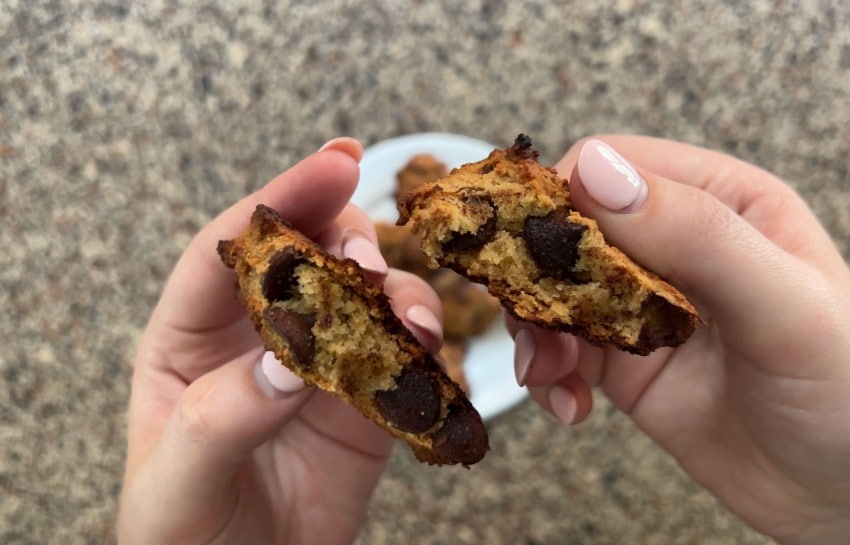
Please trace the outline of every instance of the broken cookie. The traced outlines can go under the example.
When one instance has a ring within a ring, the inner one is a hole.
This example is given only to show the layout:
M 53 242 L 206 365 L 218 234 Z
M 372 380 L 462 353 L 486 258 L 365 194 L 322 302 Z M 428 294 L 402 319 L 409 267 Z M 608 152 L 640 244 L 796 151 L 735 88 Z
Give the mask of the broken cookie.
M 391 310 L 389 300 L 378 287 L 369 282 L 355 261 L 335 258 L 295 229 L 270 208 L 260 205 L 253 214 L 248 228 L 234 240 L 219 242 L 218 250 L 223 262 L 237 272 L 237 291 L 265 345 L 285 365 L 307 382 L 347 402 L 395 436 L 406 440 L 419 460 L 435 464 L 474 464 L 489 450 L 487 432 L 481 418 L 458 385 L 452 381 Z
M 446 177 L 410 191 L 399 203 L 399 226 L 412 222 L 414 231 L 422 237 L 422 249 L 436 264 L 453 269 L 486 286 L 516 318 L 552 329 L 574 333 L 597 345 L 610 344 L 629 352 L 645 355 L 662 346 L 676 346 L 685 341 L 702 322 L 692 304 L 670 284 L 639 265 L 606 241 L 595 222 L 572 208 L 567 181 L 558 176 L 554 169 L 541 166 L 529 138 L 521 134 L 510 148 L 494 150 L 486 159 L 452 170 Z

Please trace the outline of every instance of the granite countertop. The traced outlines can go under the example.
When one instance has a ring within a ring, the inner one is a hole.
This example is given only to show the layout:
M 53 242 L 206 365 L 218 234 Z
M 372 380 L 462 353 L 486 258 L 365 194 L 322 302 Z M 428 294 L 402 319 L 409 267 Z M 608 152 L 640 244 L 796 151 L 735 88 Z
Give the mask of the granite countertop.
M 553 162 L 577 139 L 593 132 L 635 132 L 668 137 L 730 152 L 782 175 L 809 201 L 844 253 L 850 258 L 850 185 L 846 158 L 850 155 L 850 3 L 806 0 L 792 3 L 703 1 L 685 2 L 411 1 L 227 2 L 155 0 L 131 4 L 117 0 L 7 0 L 0 5 L 0 333 L 0 542 L 8 545 L 109 542 L 122 475 L 130 363 L 136 342 L 172 265 L 195 231 L 214 215 L 332 137 L 346 133 L 370 144 L 398 135 L 426 131 L 455 132 L 506 146 L 519 131 L 531 134 L 545 162 Z M 491 422 L 492 452 L 471 470 L 422 467 L 400 447 L 378 489 L 359 543 L 607 544 L 611 543 L 760 544 L 767 542 L 727 513 L 603 398 L 586 424 L 566 429 L 528 402 Z

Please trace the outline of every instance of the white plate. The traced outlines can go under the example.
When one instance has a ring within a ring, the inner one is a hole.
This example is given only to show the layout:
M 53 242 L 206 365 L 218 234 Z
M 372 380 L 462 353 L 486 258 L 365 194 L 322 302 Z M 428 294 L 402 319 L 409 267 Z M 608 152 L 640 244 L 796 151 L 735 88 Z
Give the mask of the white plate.
M 394 138 L 380 142 L 366 149 L 360 164 L 360 182 L 352 200 L 368 214 L 373 220 L 395 222 L 398 216 L 394 195 L 396 184 L 396 174 L 414 155 L 422 153 L 430 154 L 451 168 L 484 159 L 495 146 L 486 142 L 464 136 L 444 133 L 421 133 Z M 485 420 L 491 418 L 515 405 L 527 396 L 527 390 L 517 385 L 513 367 L 513 343 L 500 317 L 484 334 L 471 339 L 464 367 L 471 391 L 471 401 Z

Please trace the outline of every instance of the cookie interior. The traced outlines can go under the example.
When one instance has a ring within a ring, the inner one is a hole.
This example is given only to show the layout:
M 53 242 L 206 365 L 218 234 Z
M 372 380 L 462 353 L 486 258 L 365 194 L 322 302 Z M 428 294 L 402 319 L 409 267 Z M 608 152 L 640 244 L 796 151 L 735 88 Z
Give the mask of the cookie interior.
M 235 240 L 220 242 L 219 251 L 225 263 L 237 271 L 239 293 L 267 347 L 288 367 L 307 381 L 355 406 L 367 417 L 408 442 L 420 460 L 440 464 L 461 463 L 467 465 L 479 461 L 489 448 L 486 431 L 480 418 L 459 387 L 442 372 L 433 357 L 425 350 L 392 312 L 389 301 L 378 287 L 370 283 L 354 261 L 337 259 L 291 228 L 269 208 L 258 207 L 247 230 Z
M 410 219 L 423 239 L 423 251 L 438 264 L 451 268 L 488 287 L 517 318 L 546 327 L 577 333 L 597 344 L 610 343 L 632 352 L 646 353 L 660 346 L 674 346 L 684 341 L 693 330 L 698 319 L 692 306 L 671 286 L 655 275 L 636 264 L 618 249 L 606 243 L 595 222 L 572 209 L 567 183 L 552 169 L 541 167 L 527 148 L 495 151 L 485 160 L 455 169 L 447 177 L 411 192 L 400 206 L 401 224 Z

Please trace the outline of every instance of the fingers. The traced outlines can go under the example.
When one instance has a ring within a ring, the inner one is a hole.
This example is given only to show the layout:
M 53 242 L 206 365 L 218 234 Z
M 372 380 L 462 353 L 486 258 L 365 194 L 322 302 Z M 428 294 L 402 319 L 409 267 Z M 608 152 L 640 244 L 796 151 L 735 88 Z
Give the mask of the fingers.
M 314 239 L 329 252 L 338 257 L 344 257 L 354 259 L 376 283 L 381 283 L 388 272 L 388 267 L 378 248 L 378 242 L 373 223 L 364 212 L 355 206 L 348 204 L 339 214 L 334 221 L 320 234 L 315 235 Z M 363 153 L 362 145 L 356 140 L 345 136 L 331 140 L 322 146 L 319 151 L 336 150 L 344 153 L 359 163 Z
M 625 135 L 600 135 L 583 139 L 572 146 L 556 166 L 558 170 L 564 177 L 569 177 L 577 163 L 581 151 L 586 143 L 593 139 L 605 142 L 638 168 L 696 187 L 710 193 L 737 212 L 744 210 L 750 202 L 762 193 L 780 188 L 784 191 L 789 189 L 782 181 L 762 169 L 723 153 L 679 142 L 645 136 Z
M 155 320 L 164 320 L 173 328 L 188 331 L 210 330 L 228 324 L 242 314 L 242 308 L 233 296 L 233 273 L 221 265 L 216 249 L 219 240 L 232 239 L 245 228 L 254 209 L 259 204 L 265 204 L 273 208 L 309 237 L 319 236 L 333 224 L 335 218 L 345 207 L 356 186 L 359 170 L 355 157 L 359 157 L 356 146 L 345 140 L 342 146 L 335 144 L 306 158 L 274 179 L 261 189 L 228 209 L 203 228 L 193 240 L 177 264 L 167 284 L 154 316 Z
M 766 312 L 781 319 L 790 278 L 801 274 L 793 259 L 769 236 L 780 238 L 785 251 L 798 248 L 792 234 L 782 233 L 799 213 L 799 199 L 780 181 L 765 172 L 718 153 L 663 140 L 635 137 L 610 137 L 638 159 L 671 175 L 686 178 L 685 183 L 675 182 L 650 170 L 638 169 L 601 140 L 589 139 L 572 148 L 558 165 L 563 173 L 569 172 L 573 202 L 584 214 L 597 219 L 605 236 L 639 262 L 662 275 L 697 300 L 717 320 L 749 339 L 759 331 L 752 325 L 770 326 L 761 318 Z M 517 339 L 516 364 L 518 380 L 529 385 L 534 397 L 548 410 L 568 416 L 577 405 L 555 386 L 577 389 L 572 397 L 579 399 L 583 387 L 574 376 L 583 377 L 584 385 L 601 386 L 619 409 L 629 411 L 664 362 L 663 354 L 655 354 L 636 367 L 634 358 L 611 349 L 595 348 L 580 340 L 566 342 L 563 336 L 516 323 L 509 325 Z M 791 221 L 783 222 L 777 213 L 787 214 Z M 753 289 L 752 278 L 759 278 L 759 289 Z
M 530 395 L 537 402 L 560 421 L 566 424 L 576 424 L 581 422 L 591 413 L 593 402 L 592 391 L 582 376 L 577 372 L 572 372 L 549 385 L 529 388 Z
M 158 450 L 169 456 L 179 451 L 183 460 L 191 460 L 192 470 L 186 469 L 187 479 L 215 470 L 217 475 L 225 468 L 242 460 L 247 454 L 266 441 L 298 411 L 311 395 L 313 388 L 305 389 L 303 382 L 268 354 L 260 358 L 257 350 L 248 355 L 207 372 L 187 386 L 170 421 L 165 426 Z M 403 322 L 429 350 L 437 351 L 442 341 L 440 301 L 427 284 L 416 275 L 392 269 L 384 285 L 394 311 L 399 314 Z
M 316 242 L 323 246 L 327 251 L 336 256 L 349 258 L 357 261 L 371 281 L 377 284 L 382 283 L 388 272 L 388 266 L 379 248 L 377 236 L 372 220 L 359 208 L 353 205 L 348 205 L 340 213 L 333 224 L 321 235 L 316 238 Z
M 543 329 L 508 317 L 507 322 L 508 328 L 515 340 L 515 367 L 518 384 L 526 386 L 534 399 L 545 409 L 566 423 L 575 423 L 584 420 L 593 407 L 591 388 L 600 387 L 617 408 L 627 413 L 631 411 L 647 384 L 655 377 L 662 365 L 664 359 L 656 354 L 649 358 L 643 358 L 622 352 L 614 348 L 595 346 L 576 336 Z M 565 388 L 567 392 L 557 391 L 558 387 Z
M 606 237 L 638 262 L 661 275 L 701 303 L 710 315 L 729 328 L 752 326 L 742 332 L 757 334 L 752 325 L 767 326 L 764 318 L 787 319 L 787 291 L 803 279 L 795 262 L 764 235 L 709 193 L 683 183 L 677 183 L 647 171 L 639 172 L 610 146 L 598 140 L 590 140 L 582 148 L 570 181 L 575 206 L 597 221 Z M 753 279 L 758 279 L 758 287 L 754 286 Z
M 527 387 L 532 398 L 560 421 L 567 424 L 579 423 L 585 419 L 592 410 L 593 402 L 591 386 L 579 370 L 579 340 L 574 336 L 545 330 L 509 319 L 509 329 L 515 331 L 515 365 L 518 383 Z
M 558 163 L 557 169 L 565 177 L 571 177 L 585 144 L 592 139 L 605 142 L 638 169 L 697 188 L 713 196 L 783 249 L 808 261 L 822 264 L 830 269 L 843 272 L 845 268 L 843 261 L 834 249 L 831 240 L 805 202 L 782 180 L 762 169 L 726 154 L 678 142 L 644 136 L 622 135 L 606 135 L 582 140 L 574 145 Z M 777 216 L 791 218 L 795 221 L 778 221 Z M 583 210 L 580 201 L 578 207 Z
M 528 323 L 520 322 L 509 315 L 506 319 L 506 324 L 515 341 L 515 369 L 518 385 L 527 386 L 531 396 L 546 410 L 565 423 L 577 423 L 583 421 L 592 409 L 592 394 L 589 382 L 579 371 L 580 358 L 579 353 L 580 340 L 572 335 L 544 330 Z
M 165 425 L 159 438 L 132 480 L 132 486 L 150 490 L 128 490 L 122 510 L 132 510 L 138 506 L 126 505 L 126 501 L 139 501 L 141 520 L 156 521 L 156 528 L 168 535 L 169 528 L 180 529 L 185 520 L 216 520 L 215 513 L 227 514 L 231 511 L 237 484 L 237 470 L 252 451 L 267 441 L 298 412 L 315 392 L 270 356 L 255 351 L 231 363 L 206 373 L 187 387 Z M 151 497 L 159 498 L 157 502 L 145 501 Z
M 348 137 L 338 137 L 327 142 L 319 148 L 319 152 L 325 151 L 330 149 L 334 149 L 346 154 L 359 163 L 362 158 L 364 151 L 362 144 L 354 138 Z
M 443 337 L 442 322 L 442 303 L 431 287 L 422 279 L 414 274 L 396 269 L 391 269 L 384 284 L 384 290 L 390 300 L 393 311 L 399 316 L 404 324 L 429 351 L 433 353 L 438 352 L 442 344 Z
M 265 442 L 296 414 L 315 389 L 305 387 L 303 381 L 288 370 L 269 353 L 253 353 L 205 374 L 187 387 L 164 430 L 159 448 L 164 452 L 179 453 L 181 458 L 179 472 L 188 477 L 207 475 L 206 481 L 216 481 L 212 475 L 225 475 L 228 467 L 240 463 L 246 455 Z
M 509 315 L 506 319 L 506 324 L 515 341 L 515 372 L 518 384 L 522 386 L 538 386 L 545 385 L 565 376 L 576 369 L 578 362 L 578 345 L 575 336 L 544 330 L 527 323 L 518 321 Z

